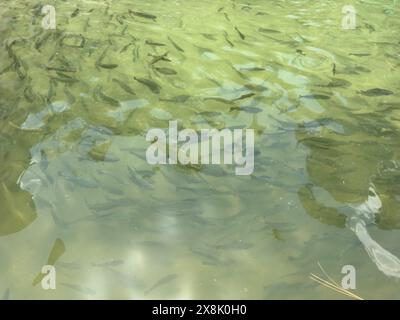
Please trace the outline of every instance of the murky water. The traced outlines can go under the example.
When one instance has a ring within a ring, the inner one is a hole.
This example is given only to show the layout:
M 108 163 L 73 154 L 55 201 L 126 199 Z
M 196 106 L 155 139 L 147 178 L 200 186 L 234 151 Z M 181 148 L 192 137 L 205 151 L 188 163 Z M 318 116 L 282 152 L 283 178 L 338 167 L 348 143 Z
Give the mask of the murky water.
M 56 30 L 43 30 L 41 9 L 45 2 L 15 0 L 1 2 L 0 99 L 0 177 L 0 297 L 18 299 L 90 298 L 177 299 L 209 299 L 346 298 L 308 278 L 311 273 L 322 275 L 318 262 L 337 283 L 343 278 L 342 266 L 353 265 L 356 271 L 356 294 L 366 299 L 399 298 L 399 270 L 400 184 L 399 6 L 393 1 L 352 1 L 357 11 L 357 29 L 344 30 L 341 26 L 343 1 L 136 1 L 51 1 L 56 11 Z M 255 169 L 250 176 L 236 176 L 232 165 L 149 165 L 146 160 L 146 133 L 153 128 L 167 128 L 170 120 L 178 120 L 179 128 L 249 128 L 255 131 Z M 43 290 L 40 271 L 45 264 L 56 266 L 57 290 Z

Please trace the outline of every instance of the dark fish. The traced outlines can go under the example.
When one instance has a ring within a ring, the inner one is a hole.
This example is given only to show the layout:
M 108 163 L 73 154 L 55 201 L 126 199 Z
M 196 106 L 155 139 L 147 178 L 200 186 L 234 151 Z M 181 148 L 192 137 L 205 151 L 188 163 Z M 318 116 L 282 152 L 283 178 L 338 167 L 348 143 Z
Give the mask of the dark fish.
M 165 52 L 165 53 L 159 56 L 154 57 L 154 59 L 149 63 L 152 65 L 158 62 L 159 61 L 163 60 L 164 61 L 170 61 L 165 59 L 168 59 L 166 58 L 168 54 L 168 52 Z
M 101 263 L 92 263 L 92 266 L 97 267 L 112 267 L 117 266 L 125 263 L 124 262 L 123 260 L 118 260 L 112 259 L 112 260 Z
M 169 99 L 163 99 L 161 98 L 158 100 L 163 101 L 178 103 L 183 103 L 187 101 L 190 97 L 189 95 L 178 95 L 180 96 L 176 96 Z
M 226 31 L 224 31 L 224 37 L 227 43 L 232 47 L 234 47 L 234 45 L 230 40 Z
M 94 211 L 94 213 L 101 216 L 105 216 L 105 214 L 100 214 L 101 212 L 111 210 L 116 208 L 129 207 L 133 206 L 135 204 L 133 200 L 129 199 L 118 199 L 110 201 L 109 201 L 105 203 L 100 203 L 90 204 L 86 201 L 87 206 L 90 210 Z
M 113 98 L 106 95 L 101 92 L 101 88 L 100 87 L 97 91 L 98 96 L 105 102 L 115 107 L 118 107 L 120 105 L 119 101 L 118 101 Z
M 159 94 L 160 92 L 161 87 L 155 81 L 148 79 L 142 78 L 138 78 L 134 77 L 135 80 L 142 84 L 146 86 L 154 93 Z
M 231 110 L 229 111 L 243 111 L 249 113 L 259 113 L 263 111 L 262 109 L 254 107 L 233 107 L 229 109 Z
M 202 33 L 200 34 L 205 38 L 209 40 L 215 41 L 217 40 L 214 35 L 210 34 Z
M 176 71 L 170 68 L 162 67 L 155 67 L 155 71 L 156 70 L 161 73 L 167 75 L 176 75 L 177 73 Z
M 259 28 L 258 31 L 262 33 L 266 33 L 273 34 L 281 33 L 280 31 L 272 29 L 264 28 Z
M 67 98 L 68 104 L 70 105 L 74 104 L 76 100 L 73 94 L 69 91 L 67 87 L 65 87 L 64 90 L 64 92 Z
M 132 89 L 127 85 L 123 82 L 117 79 L 113 78 L 112 81 L 118 84 L 122 89 L 128 93 L 133 94 L 131 95 L 136 95 L 136 94 L 133 89 Z
M 79 13 L 80 12 L 79 8 L 76 8 L 71 15 L 71 17 L 76 17 Z
M 226 104 L 233 104 L 233 102 L 234 101 L 223 98 L 219 97 L 207 97 L 203 99 L 205 100 L 203 101 L 207 101 L 211 100 L 219 102 Z
M 51 71 L 68 72 L 75 72 L 78 70 L 74 67 L 69 66 L 53 67 L 49 66 L 45 66 L 45 69 Z
M 239 241 L 234 241 L 230 243 L 217 245 L 212 246 L 210 247 L 214 247 L 219 250 L 245 250 L 249 249 L 253 247 L 253 245 L 242 240 L 237 240 Z
M 312 95 L 307 95 L 301 96 L 298 98 L 308 99 L 323 100 L 327 100 L 331 98 L 331 97 L 326 95 L 320 94 L 310 94 Z
M 109 69 L 113 69 L 118 67 L 118 64 L 107 64 L 99 63 L 98 66 L 102 68 Z
M 177 275 L 175 274 L 171 274 L 162 278 L 154 284 L 154 285 L 144 292 L 145 295 L 149 294 L 151 292 L 159 287 L 168 283 L 176 279 L 177 277 Z
M 334 78 L 334 79 L 327 84 L 323 85 L 315 85 L 318 87 L 335 88 L 336 88 L 343 87 L 341 88 L 349 87 L 351 86 L 351 82 L 348 81 L 343 79 Z
M 79 80 L 75 78 L 71 77 L 51 77 L 51 80 L 53 80 L 57 82 L 70 83 L 80 82 L 79 81 Z
M 149 182 L 144 179 L 132 169 L 128 166 L 128 172 L 129 176 L 134 183 L 139 186 L 143 188 L 149 189 L 153 189 L 153 187 L 150 182 Z
M 129 9 L 129 13 L 135 16 L 148 19 L 155 20 L 157 19 L 157 17 L 151 14 L 147 13 L 141 12 L 130 10 Z
M 363 57 L 369 56 L 372 54 L 366 53 L 350 53 L 348 54 L 352 56 Z
M 181 52 L 186 52 L 178 45 L 177 45 L 169 36 L 168 39 L 177 50 Z
M 239 35 L 242 40 L 245 40 L 245 35 L 241 32 L 240 31 L 235 25 L 235 29 Z
M 83 178 L 75 176 L 70 174 L 64 173 L 60 171 L 59 174 L 61 176 L 65 179 L 73 184 L 83 187 L 88 188 L 97 188 L 98 186 L 97 184 L 89 181 Z
M 46 32 L 45 30 L 45 34 L 35 42 L 35 46 L 34 44 L 35 49 L 39 50 L 42 45 L 47 41 L 52 34 L 52 33 L 48 31 Z
M 146 40 L 145 43 L 145 44 L 153 46 L 166 46 L 165 44 L 156 42 L 150 40 Z
M 378 88 L 375 88 L 364 91 L 360 91 L 360 92 L 362 95 L 371 97 L 374 96 L 383 96 L 392 95 L 393 93 L 392 91 L 384 89 Z
M 251 97 L 255 95 L 255 93 L 249 93 L 245 94 L 233 100 L 234 101 L 241 100 Z
M 132 41 L 131 43 L 129 43 L 122 48 L 120 52 L 121 53 L 125 51 L 132 45 L 133 45 Z

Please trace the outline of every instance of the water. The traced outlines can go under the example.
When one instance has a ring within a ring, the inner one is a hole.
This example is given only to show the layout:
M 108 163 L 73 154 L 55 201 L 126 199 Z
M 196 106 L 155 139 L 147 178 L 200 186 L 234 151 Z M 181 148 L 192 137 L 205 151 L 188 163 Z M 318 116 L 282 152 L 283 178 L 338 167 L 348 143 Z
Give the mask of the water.
M 398 6 L 390 1 L 355 1 L 357 29 L 344 31 L 341 27 L 343 1 L 134 1 L 52 1 L 56 11 L 56 30 L 43 30 L 41 9 L 45 2 L 14 0 L 1 3 L 0 99 L 1 103 L 0 222 L 0 297 L 15 299 L 94 298 L 177 299 L 274 299 L 279 298 L 336 299 L 345 297 L 310 280 L 310 273 L 322 275 L 317 262 L 340 284 L 342 266 L 353 265 L 356 269 L 356 294 L 369 299 L 400 298 L 396 273 L 390 277 L 381 270 L 388 266 L 387 255 L 400 256 L 398 242 L 400 221 L 399 163 L 400 137 L 399 60 L 400 54 Z M 251 176 L 237 176 L 230 165 L 152 166 L 146 162 L 146 133 L 152 128 L 168 128 L 168 120 L 178 120 L 179 128 L 249 128 L 255 131 L 255 169 Z M 54 264 L 57 274 L 57 290 L 42 290 L 40 272 L 44 264 Z M 370 244 L 362 229 L 356 229 L 352 219 L 364 224 L 367 235 L 386 251 L 374 258 L 367 253 Z M 157 84 L 149 87 L 136 79 L 150 79 Z M 378 196 L 367 202 L 372 189 Z M 252 93 L 250 97 L 228 102 Z

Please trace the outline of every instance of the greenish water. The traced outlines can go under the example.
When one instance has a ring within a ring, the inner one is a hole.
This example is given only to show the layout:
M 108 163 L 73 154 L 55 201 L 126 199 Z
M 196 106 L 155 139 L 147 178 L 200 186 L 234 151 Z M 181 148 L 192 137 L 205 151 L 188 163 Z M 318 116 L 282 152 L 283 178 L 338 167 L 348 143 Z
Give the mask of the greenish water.
M 343 1 L 93 1 L 50 1 L 56 10 L 56 30 L 43 30 L 41 9 L 45 2 L 14 0 L 1 3 L 0 98 L 0 298 L 34 299 L 193 299 L 341 299 L 345 297 L 310 280 L 310 273 L 322 275 L 318 261 L 330 276 L 340 283 L 344 264 L 356 267 L 356 294 L 367 299 L 400 299 L 396 256 L 400 256 L 398 243 L 400 222 L 400 102 L 399 93 L 400 23 L 398 6 L 390 1 L 351 1 L 357 12 L 357 28 L 345 31 L 341 26 Z M 151 166 L 146 161 L 146 133 L 153 128 L 168 128 L 168 120 L 178 120 L 179 128 L 249 128 L 255 131 L 255 168 L 251 176 L 235 176 L 233 166 L 219 165 L 185 166 L 181 165 Z M 45 264 L 55 265 L 57 275 L 57 290 L 43 290 L 38 275 Z M 153 80 L 159 86 L 152 89 L 135 79 Z M 365 221 L 369 236 L 355 227 L 360 220 Z

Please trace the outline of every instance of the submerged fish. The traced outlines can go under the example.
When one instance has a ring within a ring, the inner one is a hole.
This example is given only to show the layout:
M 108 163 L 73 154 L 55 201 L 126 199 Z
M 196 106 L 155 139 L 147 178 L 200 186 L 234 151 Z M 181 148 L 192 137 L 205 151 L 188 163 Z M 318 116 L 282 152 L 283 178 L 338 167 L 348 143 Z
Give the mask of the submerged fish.
M 272 29 L 264 28 L 259 28 L 258 31 L 262 33 L 273 33 L 271 34 L 281 33 L 280 31 Z
M 167 75 L 176 75 L 177 73 L 176 71 L 170 68 L 162 67 L 155 67 L 155 71 L 156 70 L 161 73 Z
M 393 93 L 392 91 L 384 89 L 378 88 L 375 88 L 364 91 L 360 91 L 360 92 L 362 95 L 371 97 L 374 96 L 383 96 L 392 95 Z
M 176 279 L 177 277 L 177 275 L 175 274 L 171 274 L 162 278 L 154 284 L 154 285 L 144 292 L 145 295 L 147 295 L 159 287 L 168 283 Z
M 180 46 L 169 37 L 168 38 L 168 39 L 177 50 L 181 52 L 185 52 Z
M 129 10 L 129 13 L 135 16 L 148 19 L 155 20 L 157 19 L 157 17 L 153 15 L 148 13 L 135 11 L 131 10 Z
M 308 99 L 323 100 L 327 100 L 331 98 L 330 96 L 321 94 L 313 94 L 309 95 L 303 95 L 298 98 Z
M 118 64 L 108 64 L 98 63 L 97 65 L 102 68 L 109 69 L 113 69 L 118 67 Z
M 245 40 L 245 36 L 235 25 L 235 29 L 239 35 L 242 40 Z
M 139 186 L 143 188 L 149 189 L 153 189 L 153 187 L 150 182 L 149 182 L 144 179 L 131 168 L 129 166 L 127 167 L 129 176 L 134 183 Z
M 121 106 L 120 105 L 119 101 L 115 99 L 104 94 L 99 90 L 98 92 L 98 96 L 105 102 L 115 107 Z
M 161 87 L 155 81 L 148 79 L 144 78 L 140 78 L 134 77 L 135 80 L 142 84 L 146 86 L 154 93 L 159 94 L 160 92 Z
M 78 15 L 80 11 L 79 8 L 76 8 L 71 15 L 72 18 L 77 16 Z
M 136 95 L 136 94 L 133 89 L 132 89 L 127 85 L 123 82 L 117 79 L 113 78 L 112 81 L 118 84 L 122 89 L 128 93 L 133 94 L 131 95 Z
M 177 96 L 167 99 L 160 98 L 160 99 L 158 100 L 163 101 L 178 103 L 183 103 L 187 101 L 190 97 L 189 95 L 181 95 Z
M 112 267 L 117 266 L 125 263 L 124 262 L 123 260 L 118 260 L 112 259 L 112 260 L 101 263 L 92 263 L 92 266 L 97 267 Z

